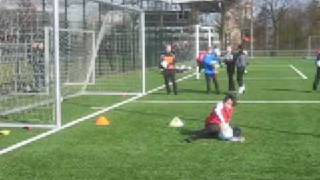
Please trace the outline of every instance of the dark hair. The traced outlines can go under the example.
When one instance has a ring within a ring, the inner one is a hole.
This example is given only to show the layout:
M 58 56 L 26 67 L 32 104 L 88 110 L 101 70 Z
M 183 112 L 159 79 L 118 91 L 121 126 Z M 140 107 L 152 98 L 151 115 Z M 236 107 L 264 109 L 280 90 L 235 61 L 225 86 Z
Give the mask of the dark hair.
M 228 94 L 224 97 L 223 101 L 224 103 L 228 101 L 229 99 L 233 102 L 233 106 L 236 106 L 237 104 L 237 98 L 232 94 Z

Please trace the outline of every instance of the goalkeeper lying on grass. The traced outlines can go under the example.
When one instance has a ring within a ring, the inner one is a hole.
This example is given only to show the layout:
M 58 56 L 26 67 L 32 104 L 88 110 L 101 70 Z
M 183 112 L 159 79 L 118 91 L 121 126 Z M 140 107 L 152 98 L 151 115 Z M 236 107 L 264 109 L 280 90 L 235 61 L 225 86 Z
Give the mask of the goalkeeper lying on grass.
M 185 140 L 190 143 L 195 140 L 205 138 L 217 138 L 223 140 L 237 142 L 243 142 L 245 137 L 241 137 L 241 132 L 240 128 L 231 128 L 230 124 L 234 110 L 234 106 L 236 105 L 236 100 L 234 96 L 230 94 L 225 97 L 222 102 L 217 103 L 217 104 L 213 109 L 209 116 L 206 119 L 205 124 L 205 128 L 197 132 L 187 139 Z

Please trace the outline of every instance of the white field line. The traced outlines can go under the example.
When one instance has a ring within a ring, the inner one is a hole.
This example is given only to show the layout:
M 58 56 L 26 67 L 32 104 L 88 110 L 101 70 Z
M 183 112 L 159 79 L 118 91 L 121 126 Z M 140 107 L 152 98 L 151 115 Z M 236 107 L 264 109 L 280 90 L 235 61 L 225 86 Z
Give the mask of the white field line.
M 238 101 L 238 103 L 243 104 L 320 104 L 320 101 L 304 100 L 241 100 L 243 101 Z M 219 102 L 221 101 L 213 100 L 215 101 L 197 100 L 138 100 L 140 101 L 135 101 L 136 103 L 155 104 L 210 104 Z M 94 108 L 98 108 L 100 107 L 96 107 Z
M 149 104 L 211 104 L 221 102 L 221 101 L 216 100 L 212 101 L 202 100 L 141 100 L 137 101 L 134 101 L 134 103 Z M 242 100 L 244 101 L 239 101 L 236 103 L 245 104 L 320 104 L 320 101 L 302 100 Z M 91 107 L 91 109 L 99 110 L 107 107 Z
M 113 109 L 129 103 L 147 95 L 157 91 L 165 87 L 166 86 L 162 85 L 147 92 L 145 94 L 141 94 L 121 102 L 115 104 L 95 112 L 70 122 L 58 128 L 53 129 L 46 132 L 33 137 L 10 146 L 6 148 L 0 150 L 0 156 L 32 143 L 38 140 L 40 140 L 49 136 L 65 129 L 71 127 L 84 121 L 95 117 L 101 114 L 111 110 Z M 180 82 L 189 78 L 196 75 L 196 73 L 193 73 L 177 80 L 177 82 Z
M 301 80 L 301 78 L 297 77 L 278 77 L 280 78 L 272 77 L 255 77 L 257 78 L 253 77 L 248 77 L 244 79 L 247 80 Z M 218 80 L 229 80 L 226 78 L 221 78 L 219 79 L 218 77 Z
M 270 65 L 264 64 L 266 65 L 260 64 L 252 64 L 248 66 L 248 68 L 252 67 L 257 68 L 269 68 L 267 67 L 274 68 L 282 68 L 287 67 L 287 64 L 272 65 Z
M 297 73 L 297 74 L 301 76 L 301 78 L 305 80 L 309 78 L 294 66 L 292 65 L 289 66 Z

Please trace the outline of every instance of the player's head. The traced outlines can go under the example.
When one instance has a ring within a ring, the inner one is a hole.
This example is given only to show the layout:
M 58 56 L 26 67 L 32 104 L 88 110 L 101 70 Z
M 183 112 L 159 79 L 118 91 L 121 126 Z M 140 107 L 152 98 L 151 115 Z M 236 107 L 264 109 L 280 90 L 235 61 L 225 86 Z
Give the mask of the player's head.
M 166 52 L 169 53 L 172 51 L 172 46 L 169 44 L 167 44 L 166 47 Z
M 317 49 L 316 53 L 319 54 L 320 54 L 320 48 L 318 49 Z
M 232 108 L 232 107 L 236 106 L 237 102 L 236 98 L 235 96 L 231 94 L 228 94 L 224 97 L 223 102 L 224 106 L 228 108 Z
M 230 53 L 232 52 L 232 47 L 230 46 L 227 47 L 227 52 Z
M 207 53 L 211 54 L 212 52 L 213 54 L 213 50 L 211 46 L 210 45 L 207 49 Z

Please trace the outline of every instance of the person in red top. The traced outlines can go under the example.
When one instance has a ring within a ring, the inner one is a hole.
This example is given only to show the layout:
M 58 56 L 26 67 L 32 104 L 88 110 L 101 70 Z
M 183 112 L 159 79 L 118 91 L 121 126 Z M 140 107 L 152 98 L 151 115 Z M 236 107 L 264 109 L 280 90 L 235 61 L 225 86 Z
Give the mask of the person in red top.
M 232 119 L 233 114 L 235 105 L 236 105 L 236 101 L 235 97 L 231 94 L 228 94 L 223 100 L 222 102 L 217 103 L 217 104 L 213 109 L 205 121 L 205 128 L 195 133 L 185 140 L 189 143 L 193 141 L 198 139 L 209 138 L 218 138 L 223 140 L 238 141 L 243 142 L 245 138 L 241 137 L 241 132 L 240 128 L 231 128 L 230 123 Z
M 197 66 L 197 72 L 199 77 L 201 73 L 201 72 L 203 68 L 203 62 L 205 57 L 207 53 L 207 51 L 200 51 L 196 58 Z

